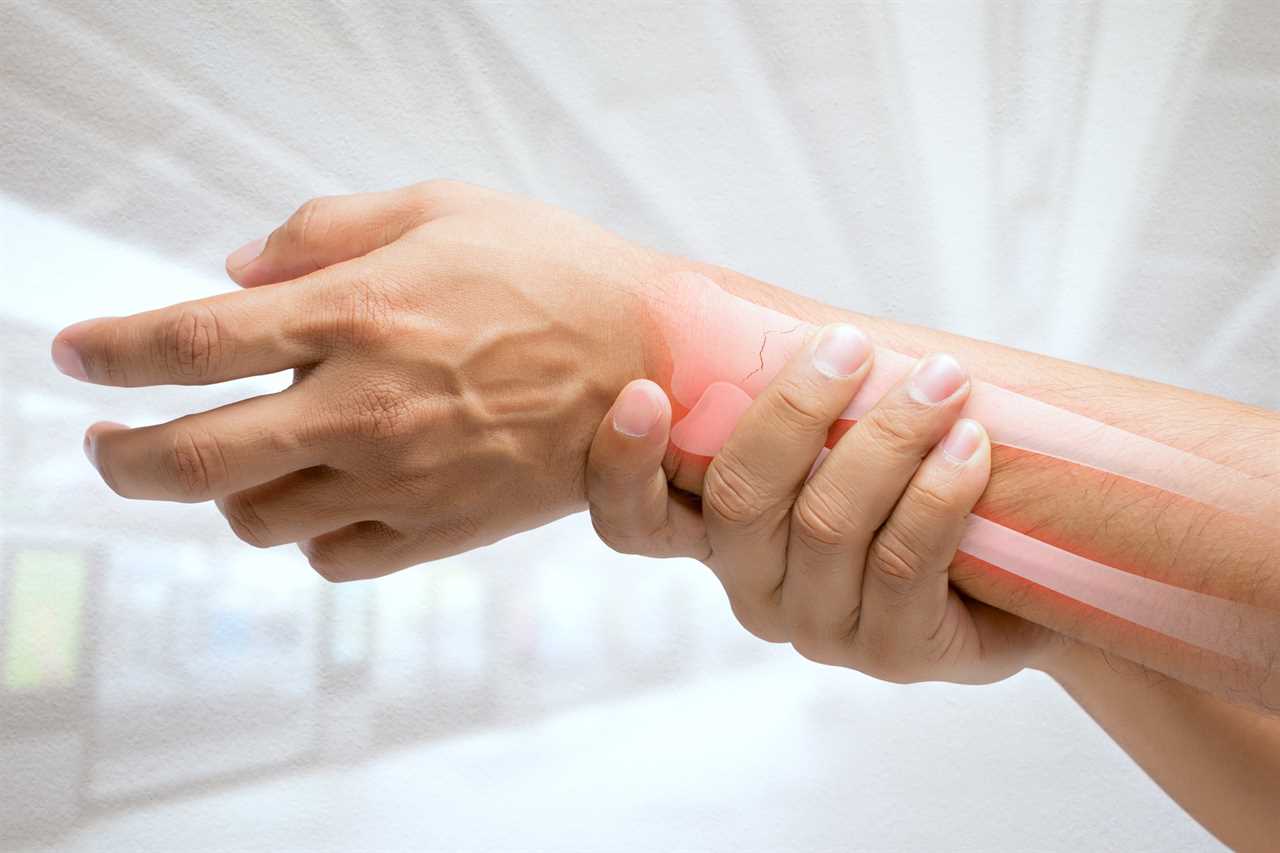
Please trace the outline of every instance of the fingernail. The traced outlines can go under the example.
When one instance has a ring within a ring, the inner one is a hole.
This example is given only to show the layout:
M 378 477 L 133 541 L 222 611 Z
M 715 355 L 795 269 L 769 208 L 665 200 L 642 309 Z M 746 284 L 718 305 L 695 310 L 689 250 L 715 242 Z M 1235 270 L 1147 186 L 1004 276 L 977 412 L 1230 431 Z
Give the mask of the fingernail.
M 930 356 L 920 363 L 912 378 L 909 393 L 916 401 L 932 405 L 939 403 L 951 397 L 966 381 L 965 373 L 958 363 L 952 356 L 945 354 L 936 354 Z
M 660 405 L 646 383 L 634 383 L 625 390 L 614 411 L 613 424 L 615 430 L 630 437 L 635 438 L 646 436 L 653 428 L 661 415 Z
M 66 375 L 81 381 L 87 380 L 87 374 L 85 370 L 82 358 L 78 350 L 71 344 L 59 337 L 53 341 L 51 349 L 52 360 L 59 371 Z
M 953 426 L 943 441 L 941 447 L 943 452 L 955 462 L 962 463 L 971 458 L 978 448 L 981 442 L 982 431 L 977 423 L 969 419 L 960 419 Z
M 235 271 L 244 267 L 261 255 L 267 241 L 267 237 L 261 237 L 245 244 L 230 254 L 226 260 L 226 266 L 231 270 Z
M 91 432 L 86 431 L 83 440 L 83 450 L 86 457 L 93 466 L 97 469 L 95 450 L 91 436 Z
M 853 375 L 869 356 L 871 349 L 867 336 L 857 327 L 849 324 L 832 324 L 822 330 L 813 350 L 813 364 L 818 371 L 829 378 L 843 379 Z

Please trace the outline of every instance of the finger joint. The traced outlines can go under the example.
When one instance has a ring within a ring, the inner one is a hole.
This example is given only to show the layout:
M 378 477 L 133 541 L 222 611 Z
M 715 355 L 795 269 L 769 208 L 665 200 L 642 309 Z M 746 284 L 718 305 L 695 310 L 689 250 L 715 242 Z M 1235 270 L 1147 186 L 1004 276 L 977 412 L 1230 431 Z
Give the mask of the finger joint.
M 886 412 L 877 409 L 868 415 L 868 428 L 865 433 L 879 451 L 896 458 L 922 457 L 926 449 L 923 436 L 914 426 L 910 419 L 892 411 Z
M 226 337 L 223 333 L 217 313 L 209 306 L 196 303 L 181 308 L 174 317 L 167 339 L 169 344 L 164 349 L 165 369 L 171 375 L 185 377 L 199 381 L 215 378 L 225 358 Z
M 169 450 L 168 458 L 178 499 L 191 502 L 206 500 L 228 479 L 227 465 L 218 440 L 212 436 L 189 429 L 182 429 L 174 434 Z
M 730 606 L 735 619 L 752 635 L 767 642 L 776 643 L 788 642 L 789 637 L 788 632 L 779 623 L 775 608 L 765 605 L 746 603 L 735 597 L 730 595 Z
M 814 488 L 804 490 L 793 506 L 792 515 L 792 530 L 804 544 L 817 553 L 831 555 L 842 553 L 848 550 L 854 532 L 850 521 L 855 517 L 845 501 L 822 489 Z
M 735 457 L 722 453 L 708 467 L 703 486 L 703 507 L 731 528 L 750 528 L 760 521 L 768 508 L 768 501 L 762 488 L 758 486 Z
M 285 228 L 292 244 L 299 247 L 320 245 L 327 239 L 331 221 L 328 211 L 331 201 L 325 197 L 315 197 L 303 203 L 286 223 Z
M 233 533 L 242 541 L 254 547 L 264 548 L 276 543 L 272 540 L 270 529 L 250 498 L 233 495 L 226 500 L 223 505 L 224 514 Z
M 787 433 L 807 436 L 817 433 L 825 434 L 831 424 L 831 420 L 816 402 L 820 396 L 801 388 L 790 382 L 782 382 L 777 387 L 774 393 L 775 404 L 772 408 L 773 414 L 781 426 Z
M 918 584 L 923 574 L 924 549 L 910 537 L 904 535 L 895 527 L 886 525 L 876 537 L 868 557 L 868 567 L 898 592 L 906 592 Z

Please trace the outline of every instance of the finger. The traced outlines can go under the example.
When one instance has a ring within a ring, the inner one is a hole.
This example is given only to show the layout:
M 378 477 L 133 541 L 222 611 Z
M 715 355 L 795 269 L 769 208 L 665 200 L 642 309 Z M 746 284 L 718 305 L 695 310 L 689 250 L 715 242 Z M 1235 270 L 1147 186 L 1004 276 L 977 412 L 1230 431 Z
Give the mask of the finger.
M 929 662 L 943 659 L 948 650 L 949 639 L 958 635 L 959 618 L 967 617 L 959 600 L 950 589 L 947 573 L 963 534 L 967 517 L 987 485 L 990 468 L 990 444 L 984 429 L 975 421 L 961 418 L 926 457 L 868 551 L 862 595 L 862 613 L 859 635 L 890 660 Z
M 332 583 L 380 577 L 423 561 L 428 558 L 415 556 L 412 538 L 385 523 L 374 521 L 363 521 L 299 542 L 298 546 L 316 572 Z
M 840 438 L 803 488 L 791 509 L 786 578 L 782 592 L 784 610 L 799 652 L 819 660 L 825 654 L 842 653 L 858 626 L 860 617 L 863 562 L 876 530 L 884 523 L 923 459 L 955 421 L 968 396 L 969 378 L 951 356 L 939 355 L 925 359 Z
M 226 257 L 226 272 L 241 287 L 252 287 L 294 279 L 340 262 L 356 258 L 391 243 L 416 226 L 465 207 L 473 192 L 484 192 L 456 182 L 430 181 L 388 191 L 315 198 L 306 202 L 281 225 L 265 237 L 252 240 Z
M 788 512 L 831 428 L 857 390 L 870 368 L 872 349 L 866 336 L 854 326 L 839 324 L 824 328 L 796 353 L 745 412 L 707 470 L 702 492 L 703 514 L 713 552 L 711 565 L 725 586 L 736 615 L 750 631 L 768 639 L 780 639 L 775 621 L 776 597 L 785 567 Z
M 598 428 L 589 453 L 586 480 L 587 497 L 593 526 L 603 541 L 617 552 L 658 557 L 688 556 L 703 559 L 709 555 L 700 513 L 689 504 L 672 499 L 662 464 L 670 430 L 671 408 L 665 393 L 653 382 L 641 379 L 627 384 Z
M 296 320 L 309 315 L 316 297 L 310 288 L 284 285 L 226 294 L 124 317 L 92 319 L 63 329 L 52 343 L 52 358 L 62 373 L 97 384 L 132 387 L 165 384 L 200 385 L 265 374 L 314 363 L 324 357 L 317 337 L 307 334 Z
M 361 484 L 348 473 L 324 465 L 297 471 L 251 488 L 229 494 L 217 500 L 219 509 L 238 538 L 254 547 L 267 547 L 300 541 L 365 520 L 371 520 L 376 511 L 364 503 L 353 500 L 361 491 Z
M 122 497 L 194 502 L 218 498 L 324 462 L 321 444 L 309 439 L 310 429 L 291 389 L 275 394 L 252 398 L 165 423 L 131 429 L 108 423 L 93 424 L 86 434 L 86 451 L 106 483 Z

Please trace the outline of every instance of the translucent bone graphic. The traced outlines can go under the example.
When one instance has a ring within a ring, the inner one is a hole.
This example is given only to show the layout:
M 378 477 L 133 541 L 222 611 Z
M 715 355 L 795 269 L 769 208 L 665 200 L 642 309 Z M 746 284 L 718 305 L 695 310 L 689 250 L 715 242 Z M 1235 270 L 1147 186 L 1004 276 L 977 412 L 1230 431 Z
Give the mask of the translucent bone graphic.
M 672 428 L 671 443 L 687 452 L 713 457 L 727 438 L 738 418 L 816 328 L 795 318 L 736 297 L 697 273 L 680 273 L 655 284 L 650 305 L 671 357 L 670 391 L 674 399 L 691 411 Z M 1116 569 L 973 515 L 960 550 L 1009 572 L 1151 630 L 1233 658 L 1260 664 L 1277 645 L 1280 621 L 1274 613 Z M 974 377 L 970 397 L 962 414 L 984 424 L 993 442 L 1113 474 L 1222 510 L 1274 524 L 1275 497 L 1246 473 Z M 851 421 L 863 416 L 916 362 L 910 356 L 877 346 L 873 371 L 841 417 Z

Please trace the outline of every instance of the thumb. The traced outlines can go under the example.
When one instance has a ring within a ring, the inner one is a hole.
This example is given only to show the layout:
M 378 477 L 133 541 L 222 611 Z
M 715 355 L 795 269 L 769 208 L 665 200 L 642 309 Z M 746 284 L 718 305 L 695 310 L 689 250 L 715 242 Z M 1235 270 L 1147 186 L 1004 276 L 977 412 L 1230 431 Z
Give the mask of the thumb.
M 660 557 L 677 556 L 704 556 L 705 536 L 700 513 L 692 504 L 670 494 L 662 465 L 670 430 L 671 406 L 663 390 L 650 380 L 639 379 L 625 386 L 598 428 L 589 453 L 586 477 L 586 491 L 593 525 L 603 541 L 618 552 Z

